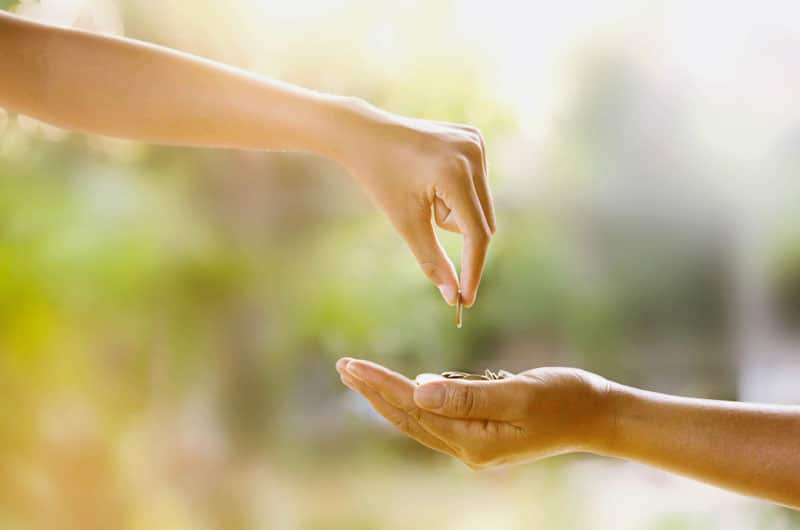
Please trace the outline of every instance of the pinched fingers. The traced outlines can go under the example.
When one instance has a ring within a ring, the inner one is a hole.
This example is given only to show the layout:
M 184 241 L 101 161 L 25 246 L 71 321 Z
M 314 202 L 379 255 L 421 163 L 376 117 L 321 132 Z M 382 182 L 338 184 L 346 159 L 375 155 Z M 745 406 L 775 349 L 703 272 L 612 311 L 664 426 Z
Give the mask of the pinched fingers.
M 469 307 L 474 304 L 485 263 L 487 253 L 492 234 L 485 215 L 472 178 L 472 170 L 468 161 L 464 159 L 461 163 L 453 165 L 448 176 L 442 179 L 442 184 L 435 194 L 455 213 L 454 219 L 459 231 L 464 237 L 461 266 L 461 285 L 462 300 L 465 306 Z
M 422 270 L 432 283 L 436 285 L 445 301 L 451 305 L 455 305 L 459 288 L 459 283 L 455 268 L 438 239 L 431 221 L 431 204 L 419 205 L 414 204 L 410 219 L 398 224 L 397 228 L 417 260 Z
M 465 307 L 471 307 L 475 303 L 487 256 L 491 236 L 484 220 L 476 215 L 473 208 L 463 215 L 459 214 L 458 218 L 460 228 L 464 236 L 461 264 L 461 284 L 462 301 Z M 474 190 L 470 190 L 473 198 L 465 198 L 462 204 L 470 204 L 474 209 L 475 197 Z

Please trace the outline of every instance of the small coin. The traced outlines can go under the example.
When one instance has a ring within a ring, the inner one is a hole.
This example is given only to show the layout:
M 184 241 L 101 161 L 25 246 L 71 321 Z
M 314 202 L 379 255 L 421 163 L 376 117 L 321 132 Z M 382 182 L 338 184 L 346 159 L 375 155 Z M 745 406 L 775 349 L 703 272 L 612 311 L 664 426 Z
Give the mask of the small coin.
M 465 372 L 451 371 L 441 373 L 443 378 L 450 379 L 477 380 L 486 380 L 485 376 L 478 374 L 474 374 Z
M 462 314 L 463 312 L 462 297 L 460 289 L 457 296 L 456 311 L 456 327 L 460 329 L 462 326 Z
M 423 373 L 416 376 L 415 381 L 416 384 L 419 385 L 425 384 L 430 382 L 442 380 L 444 378 L 441 375 L 432 373 Z
M 478 380 L 502 380 L 513 376 L 514 374 L 505 370 L 499 370 L 497 373 L 487 369 L 483 374 L 477 374 L 465 372 L 451 371 L 444 372 L 440 375 L 446 379 Z

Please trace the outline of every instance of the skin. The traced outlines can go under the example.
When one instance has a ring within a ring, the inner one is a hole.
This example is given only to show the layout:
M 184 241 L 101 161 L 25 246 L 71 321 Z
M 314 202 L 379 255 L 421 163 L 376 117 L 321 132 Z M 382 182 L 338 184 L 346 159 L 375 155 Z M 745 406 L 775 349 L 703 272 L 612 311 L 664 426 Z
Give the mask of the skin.
M 333 159 L 345 167 L 386 215 L 410 248 L 424 273 L 439 289 L 446 302 L 453 306 L 460 288 L 465 307 L 474 304 L 495 222 L 483 137 L 477 129 L 469 126 L 408 118 L 385 112 L 357 99 L 329 95 L 286 84 L 174 50 L 129 39 L 40 24 L 0 11 L 0 107 L 68 129 L 152 143 L 194 146 L 312 152 Z M 431 219 L 441 228 L 464 235 L 461 282 L 437 237 Z
M 500 381 L 471 381 L 438 379 L 420 384 L 372 362 L 345 358 L 338 360 L 337 369 L 344 384 L 368 399 L 375 409 L 400 430 L 430 448 L 458 458 L 475 470 L 578 451 L 631 459 L 738 492 L 800 509 L 800 406 L 765 405 L 686 398 L 650 392 L 614 383 L 594 374 L 572 368 L 537 368 Z

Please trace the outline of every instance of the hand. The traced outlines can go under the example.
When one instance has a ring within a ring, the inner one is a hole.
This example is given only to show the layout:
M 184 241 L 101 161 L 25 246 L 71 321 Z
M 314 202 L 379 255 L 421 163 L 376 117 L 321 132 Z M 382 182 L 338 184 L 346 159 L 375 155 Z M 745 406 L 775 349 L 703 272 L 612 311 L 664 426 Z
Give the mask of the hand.
M 488 184 L 484 144 L 479 132 L 471 127 L 398 117 L 355 99 L 332 96 L 278 82 L 182 53 L 145 43 L 30 22 L 0 11 L 0 49 L 15 51 L 0 54 L 0 106 L 65 128 L 152 143 L 273 150 L 308 151 L 339 160 L 356 178 L 388 216 L 412 250 L 424 272 L 437 285 L 448 303 L 455 304 L 459 283 L 454 268 L 437 239 L 431 221 L 432 211 L 438 226 L 464 235 L 461 284 L 462 300 L 467 307 L 474 303 L 495 221 Z M 57 86 L 39 98 L 43 86 Z M 45 61 L 49 68 L 35 67 Z
M 611 434 L 613 420 L 608 398 L 610 383 L 601 377 L 581 370 L 568 368 L 538 368 L 498 381 L 437 380 L 420 385 L 379 365 L 366 361 L 344 358 L 336 362 L 343 384 L 367 397 L 376 410 L 397 428 L 424 445 L 460 459 L 473 469 L 531 460 L 571 451 L 590 450 L 594 447 L 605 446 Z
M 474 305 L 491 237 L 495 230 L 495 215 L 489 186 L 484 142 L 478 129 L 467 126 L 399 117 L 362 104 L 360 111 L 361 132 L 353 148 L 345 150 L 342 162 L 367 191 L 375 203 L 383 209 L 416 258 L 424 273 L 439 289 L 446 302 L 454 306 L 460 285 L 463 304 L 467 307 Z M 432 224 L 432 215 L 438 227 L 463 235 L 462 275 L 460 284 L 454 267 L 438 240 Z

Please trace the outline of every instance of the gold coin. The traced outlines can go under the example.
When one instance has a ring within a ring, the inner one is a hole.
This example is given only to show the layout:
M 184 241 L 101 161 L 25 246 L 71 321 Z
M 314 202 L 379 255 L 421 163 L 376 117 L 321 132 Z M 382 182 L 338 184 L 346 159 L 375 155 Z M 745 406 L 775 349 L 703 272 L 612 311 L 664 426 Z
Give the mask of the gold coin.
M 514 374 L 505 370 L 499 370 L 497 373 L 487 369 L 483 374 L 475 374 L 466 372 L 452 371 L 444 372 L 440 375 L 446 379 L 478 380 L 490 381 L 505 379 L 513 376 Z
M 456 311 L 456 327 L 460 329 L 462 326 L 462 314 L 463 312 L 462 297 L 460 289 L 457 296 Z
M 467 372 L 449 371 L 441 374 L 443 378 L 450 379 L 478 380 L 484 380 L 486 379 L 484 375 L 468 373 Z

